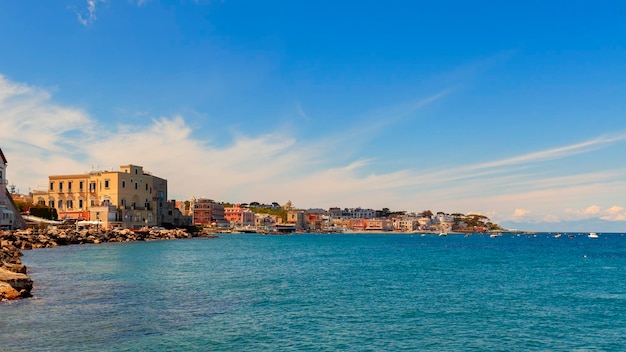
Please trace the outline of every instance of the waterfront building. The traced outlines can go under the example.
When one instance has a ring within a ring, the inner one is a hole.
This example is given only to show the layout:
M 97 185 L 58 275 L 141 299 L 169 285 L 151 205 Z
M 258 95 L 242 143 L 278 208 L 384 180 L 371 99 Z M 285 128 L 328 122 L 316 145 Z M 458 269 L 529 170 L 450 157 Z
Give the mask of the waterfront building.
M 348 223 L 348 229 L 355 231 L 362 231 L 366 230 L 367 224 L 366 220 L 364 219 L 347 219 Z
M 230 222 L 231 225 L 236 226 L 254 226 L 255 222 L 255 216 L 253 212 L 248 209 L 241 206 L 241 204 L 237 204 L 233 207 L 226 207 L 224 210 L 224 216 L 226 220 Z
M 325 215 L 321 213 L 315 212 L 307 212 L 306 214 L 308 226 L 308 229 L 312 231 L 321 231 L 323 228 Z
M 392 221 L 393 229 L 396 231 L 408 232 L 417 230 L 420 228 L 420 224 L 417 218 L 413 217 L 409 217 L 405 216 L 406 217 L 401 217 L 393 218 Z
M 294 225 L 297 230 L 304 230 L 308 229 L 307 223 L 306 220 L 305 212 L 301 210 L 292 210 L 287 213 L 287 224 Z
M 156 209 L 157 222 L 160 226 L 165 223 L 165 219 L 167 215 L 168 187 L 167 180 L 156 176 L 152 175 L 153 191 L 153 200 L 155 203 Z
M 165 204 L 163 211 L 164 215 L 162 220 L 161 225 L 166 226 L 172 226 L 177 227 L 184 226 L 188 226 L 192 224 L 191 220 L 191 216 L 185 216 L 177 206 L 181 202 L 174 200 L 168 200 Z
M 192 225 L 211 226 L 221 228 L 229 227 L 230 223 L 225 219 L 224 214 L 225 216 L 224 206 L 210 199 L 192 197 L 190 204 L 192 211 Z
M 255 225 L 258 229 L 263 230 L 269 232 L 275 231 L 275 227 L 278 222 L 278 218 L 276 215 L 272 215 L 263 213 L 256 213 L 254 214 L 255 218 Z
M 366 219 L 364 220 L 366 225 L 365 230 L 368 231 L 391 231 L 392 229 L 391 222 L 387 219 Z
M 7 166 L 8 162 L 1 148 L 0 150 L 0 229 L 15 229 L 24 227 L 24 224 L 18 211 L 7 188 L 8 182 L 6 175 Z
M 146 226 L 154 226 L 159 224 L 159 201 L 167 196 L 167 181 L 143 170 L 143 166 L 131 165 L 120 166 L 120 171 L 94 171 L 82 174 L 49 176 L 49 183 L 47 195 L 48 206 L 56 209 L 60 220 L 68 219 L 85 220 L 106 220 L 105 227 L 119 226 L 126 228 L 140 228 Z

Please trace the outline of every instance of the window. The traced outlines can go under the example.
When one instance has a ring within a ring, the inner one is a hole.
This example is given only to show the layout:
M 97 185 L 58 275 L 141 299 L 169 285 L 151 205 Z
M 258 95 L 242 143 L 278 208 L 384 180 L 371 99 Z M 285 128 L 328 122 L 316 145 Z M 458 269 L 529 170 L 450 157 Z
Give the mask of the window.
M 79 199 L 79 207 L 78 205 L 79 209 L 81 209 L 83 208 L 83 200 L 81 199 Z
M 110 181 L 109 179 L 105 179 L 104 181 L 104 185 L 105 189 L 109 189 L 109 185 Z
M 79 191 L 82 192 L 83 192 L 84 183 L 85 182 L 81 181 L 79 183 Z
M 71 192 L 72 190 L 72 181 L 68 181 L 68 192 Z
M 66 203 L 66 208 L 68 209 L 72 209 L 73 207 L 73 201 L 71 200 L 67 200 Z
M 96 188 L 96 183 L 94 182 L 90 182 L 89 187 L 90 192 L 95 192 Z
M 55 206 L 55 201 L 51 199 L 50 201 L 49 199 L 49 206 L 50 208 L 54 208 Z
M 53 191 L 54 187 L 54 182 L 50 182 L 50 191 Z
M 148 191 L 148 185 L 146 182 L 145 187 L 146 191 Z
M 122 180 L 122 188 L 125 188 L 126 181 L 124 180 Z
M 135 173 L 137 176 L 138 172 L 138 169 L 135 169 Z
M 59 183 L 59 192 L 63 192 L 63 183 L 61 180 Z
M 91 206 L 95 206 L 95 199 L 92 198 L 90 201 L 90 204 Z
M 133 184 L 135 185 L 135 189 L 138 189 L 138 183 Z

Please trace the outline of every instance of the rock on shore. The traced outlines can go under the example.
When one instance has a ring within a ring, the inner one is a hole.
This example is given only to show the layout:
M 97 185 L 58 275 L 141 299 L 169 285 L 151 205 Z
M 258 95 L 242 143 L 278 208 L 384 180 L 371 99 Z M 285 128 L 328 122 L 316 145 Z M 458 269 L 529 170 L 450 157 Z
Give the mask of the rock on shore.
M 124 242 L 190 238 L 196 236 L 183 229 L 167 230 L 153 230 L 135 231 L 128 229 L 105 230 L 99 229 L 76 230 L 72 229 L 25 229 L 27 230 L 0 231 L 0 300 L 23 298 L 31 296 L 30 292 L 34 283 L 27 274 L 27 268 L 21 262 L 22 250 L 53 247 L 61 245 L 112 242 Z

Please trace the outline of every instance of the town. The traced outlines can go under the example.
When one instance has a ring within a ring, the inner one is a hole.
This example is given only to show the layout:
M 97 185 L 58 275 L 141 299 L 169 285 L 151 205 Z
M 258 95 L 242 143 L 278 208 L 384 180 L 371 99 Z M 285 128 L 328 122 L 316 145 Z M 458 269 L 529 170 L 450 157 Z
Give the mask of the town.
M 49 176 L 47 190 L 33 190 L 26 194 L 20 194 L 7 181 L 7 159 L 0 148 L 0 229 L 14 229 L 50 225 L 134 229 L 195 227 L 214 232 L 280 234 L 299 232 L 322 233 L 366 232 L 435 233 L 439 234 L 489 232 L 503 230 L 483 215 L 424 211 L 418 213 L 403 211 L 377 210 L 360 208 L 298 209 L 289 201 L 282 205 L 276 202 L 267 204 L 254 201 L 246 204 L 234 204 L 205 197 L 193 197 L 188 200 L 174 200 L 168 198 L 168 183 L 166 179 L 152 174 L 141 166 L 129 164 L 120 166 L 119 170 L 101 170 L 80 174 Z

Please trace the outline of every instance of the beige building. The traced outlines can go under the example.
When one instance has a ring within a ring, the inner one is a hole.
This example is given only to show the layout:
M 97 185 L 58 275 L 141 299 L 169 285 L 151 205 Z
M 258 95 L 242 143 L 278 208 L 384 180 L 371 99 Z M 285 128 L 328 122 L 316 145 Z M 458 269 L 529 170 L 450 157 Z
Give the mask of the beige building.
M 159 207 L 167 197 L 167 181 L 144 171 L 141 166 L 131 165 L 120 166 L 120 171 L 93 171 L 85 174 L 49 176 L 49 183 L 47 204 L 51 207 L 56 208 L 60 219 L 94 220 L 102 220 L 104 227 L 120 226 L 127 228 L 139 228 L 145 226 L 154 226 L 159 224 Z

